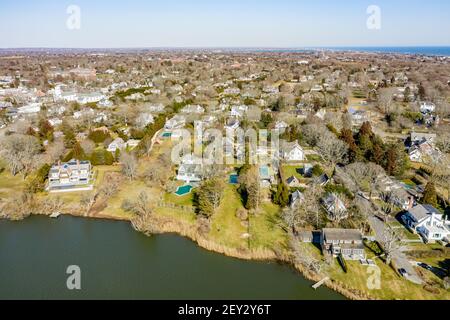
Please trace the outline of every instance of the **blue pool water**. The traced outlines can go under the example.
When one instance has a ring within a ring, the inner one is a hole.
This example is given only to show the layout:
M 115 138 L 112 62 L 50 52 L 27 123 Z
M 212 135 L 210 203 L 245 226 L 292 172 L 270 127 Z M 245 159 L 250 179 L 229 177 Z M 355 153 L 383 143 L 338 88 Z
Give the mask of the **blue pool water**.
M 260 175 L 263 177 L 268 177 L 269 175 L 269 168 L 266 166 L 262 166 L 264 167 L 260 167 Z
M 178 187 L 177 191 L 175 193 L 176 195 L 181 196 L 185 195 L 189 193 L 190 193 L 193 188 L 191 185 L 183 185 L 185 186 Z
M 238 184 L 238 176 L 237 174 L 234 174 L 230 175 L 229 179 L 229 183 L 232 184 Z
M 164 132 L 162 135 L 162 137 L 167 138 L 171 137 L 172 133 L 170 132 Z

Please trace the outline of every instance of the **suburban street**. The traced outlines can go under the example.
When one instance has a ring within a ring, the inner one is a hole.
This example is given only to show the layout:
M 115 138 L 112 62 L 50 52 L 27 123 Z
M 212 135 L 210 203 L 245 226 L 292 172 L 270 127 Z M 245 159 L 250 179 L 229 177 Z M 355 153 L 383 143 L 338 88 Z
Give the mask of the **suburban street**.
M 402 247 L 400 247 L 395 249 L 394 253 L 392 258 L 398 269 L 402 268 L 406 270 L 408 274 L 407 279 L 414 283 L 419 284 L 423 284 L 423 280 L 419 277 L 413 266 L 409 261 L 406 255 L 402 251 Z M 381 243 L 383 235 L 383 233 L 387 230 L 388 226 L 383 222 L 373 215 L 369 215 L 369 222 L 371 226 L 375 233 L 375 237 L 378 242 Z

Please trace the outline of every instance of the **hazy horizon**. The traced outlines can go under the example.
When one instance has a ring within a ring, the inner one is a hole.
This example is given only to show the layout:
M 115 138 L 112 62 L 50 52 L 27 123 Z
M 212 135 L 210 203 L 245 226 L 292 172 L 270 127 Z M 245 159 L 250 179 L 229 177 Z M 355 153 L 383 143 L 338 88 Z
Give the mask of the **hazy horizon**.
M 419 0 L 377 1 L 355 0 L 344 3 L 328 0 L 309 1 L 293 0 L 242 0 L 215 1 L 201 0 L 185 1 L 177 0 L 157 1 L 131 0 L 121 3 L 102 0 L 93 1 L 81 0 L 64 1 L 48 0 L 33 1 L 24 0 L 11 2 L 0 1 L 0 48 L 79 48 L 83 49 L 126 48 L 294 48 L 379 47 L 450 47 L 450 2 L 430 0 L 425 5 Z M 374 4 L 379 9 L 379 28 L 368 28 L 367 22 L 373 14 L 368 8 Z M 68 20 L 79 14 L 78 24 L 68 27 Z M 73 11 L 74 5 L 78 8 L 80 12 Z

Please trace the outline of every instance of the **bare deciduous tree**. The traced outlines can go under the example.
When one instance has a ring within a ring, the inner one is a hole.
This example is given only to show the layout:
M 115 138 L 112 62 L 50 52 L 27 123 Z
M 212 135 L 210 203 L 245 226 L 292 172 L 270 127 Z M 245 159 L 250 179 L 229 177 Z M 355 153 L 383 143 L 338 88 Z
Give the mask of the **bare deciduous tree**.
M 18 173 L 22 173 L 24 180 L 32 170 L 36 164 L 35 156 L 40 152 L 40 146 L 38 140 L 34 137 L 26 135 L 20 135 L 16 134 L 9 136 L 5 137 L 1 144 L 2 149 L 1 152 L 2 157 L 6 160 L 10 169 L 12 175 L 17 175 Z
M 318 185 L 314 184 L 303 193 L 303 198 L 298 200 L 296 204 L 292 207 L 286 209 L 283 213 L 283 219 L 285 223 L 292 231 L 295 234 L 298 227 L 310 226 L 319 227 L 320 219 L 320 202 L 319 200 L 322 193 L 322 189 Z
M 325 137 L 321 138 L 317 146 L 319 152 L 324 160 L 330 164 L 333 170 L 337 163 L 345 163 L 347 160 L 348 147 L 346 143 L 334 137 Z
M 290 241 L 290 245 L 293 253 L 294 255 L 295 262 L 316 273 L 320 273 L 321 269 L 322 269 L 322 265 L 321 261 L 317 260 L 310 252 L 307 251 L 295 237 L 291 237 Z
M 398 238 L 394 231 L 390 228 L 386 228 L 384 232 L 383 233 L 382 238 L 380 242 L 381 247 L 382 247 L 385 254 L 386 262 L 388 265 L 391 263 L 393 254 L 398 247 Z
M 98 196 L 98 193 L 96 192 L 90 192 L 88 193 L 83 195 L 80 201 L 81 206 L 84 212 L 84 215 L 87 216 L 93 207 L 95 203 Z
M 90 139 L 86 139 L 81 142 L 81 146 L 86 155 L 90 156 L 92 154 L 96 147 L 95 143 L 91 140 Z
M 122 153 L 119 160 L 121 164 L 122 168 L 122 172 L 130 181 L 134 179 L 135 178 L 137 174 L 138 162 L 136 158 L 133 154 L 130 154 L 126 152 Z
M 46 154 L 46 160 L 48 163 L 52 163 L 56 162 L 61 158 L 65 151 L 64 141 L 58 140 L 53 143 L 47 147 Z

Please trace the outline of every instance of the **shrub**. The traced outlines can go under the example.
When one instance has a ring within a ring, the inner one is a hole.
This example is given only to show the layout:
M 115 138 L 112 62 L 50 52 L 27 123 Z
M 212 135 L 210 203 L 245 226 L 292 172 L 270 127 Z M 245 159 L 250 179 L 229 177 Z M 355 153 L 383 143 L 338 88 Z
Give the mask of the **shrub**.
M 112 165 L 114 162 L 114 157 L 111 153 L 106 150 L 102 149 L 98 149 L 93 152 L 93 153 L 90 160 L 93 166 L 94 165 Z
M 109 132 L 101 130 L 94 130 L 96 131 L 91 131 L 88 136 L 88 138 L 96 143 L 103 143 L 107 138 L 111 138 Z
M 346 262 L 343 256 L 342 255 L 341 253 L 338 257 L 338 260 L 340 265 L 345 273 L 349 272 L 348 271 L 347 263 Z

